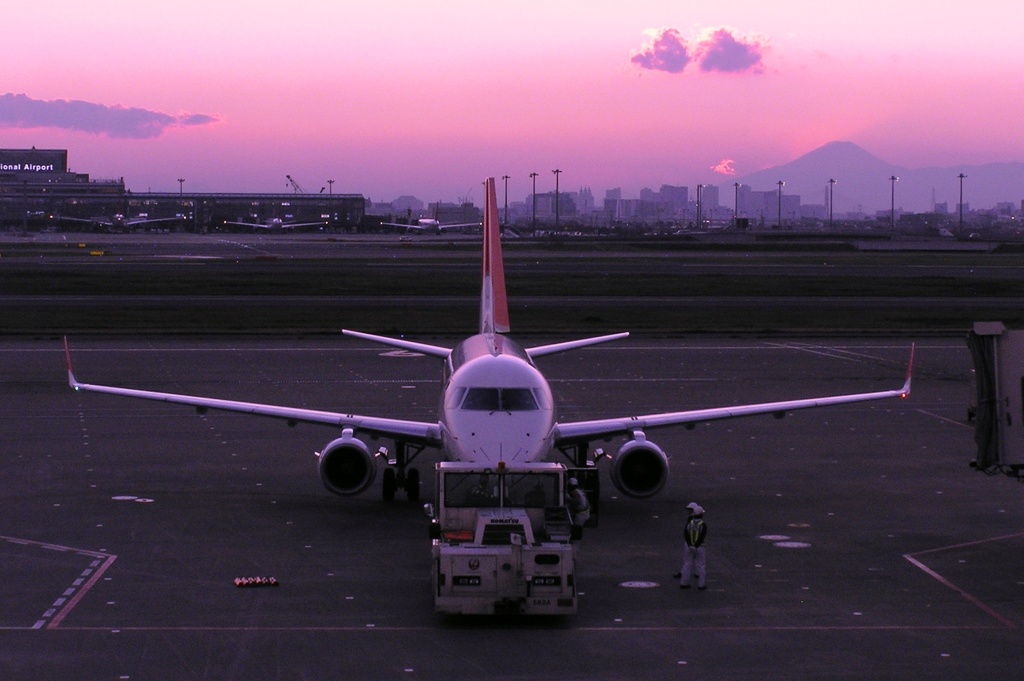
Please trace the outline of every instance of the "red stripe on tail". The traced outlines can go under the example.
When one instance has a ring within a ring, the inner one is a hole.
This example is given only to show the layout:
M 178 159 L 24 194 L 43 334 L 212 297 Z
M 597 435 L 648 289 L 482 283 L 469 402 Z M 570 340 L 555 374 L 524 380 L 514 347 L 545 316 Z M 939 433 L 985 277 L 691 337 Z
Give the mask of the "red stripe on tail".
M 483 221 L 483 252 L 480 333 L 507 333 L 510 328 L 502 254 L 499 216 L 496 197 L 495 178 L 488 178 L 485 182 L 485 207 Z

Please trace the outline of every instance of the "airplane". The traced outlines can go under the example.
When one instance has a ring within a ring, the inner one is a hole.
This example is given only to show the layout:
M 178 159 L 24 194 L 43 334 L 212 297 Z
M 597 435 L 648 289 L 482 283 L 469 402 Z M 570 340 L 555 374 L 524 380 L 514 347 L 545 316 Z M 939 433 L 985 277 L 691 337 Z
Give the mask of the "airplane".
M 307 227 L 323 227 L 327 225 L 327 221 L 323 220 L 315 222 L 287 222 L 280 218 L 274 217 L 258 223 L 235 221 L 226 221 L 222 224 L 229 225 L 247 227 L 254 230 L 285 231 Z
M 421 233 L 440 234 L 446 231 L 471 227 L 480 228 L 481 222 L 459 223 L 441 223 L 437 218 L 440 201 L 435 205 L 434 218 L 418 218 L 416 222 L 404 223 L 393 223 L 389 222 L 381 223 L 382 226 L 388 226 L 392 227 L 403 228 L 408 232 Z
M 345 335 L 438 358 L 444 361 L 442 396 L 437 421 L 413 421 L 273 405 L 83 383 L 74 376 L 66 337 L 65 348 L 69 385 L 75 389 L 193 406 L 200 412 L 222 410 L 332 426 L 341 432 L 317 454 L 319 476 L 329 492 L 345 496 L 363 493 L 375 480 L 378 456 L 387 459 L 383 482 L 383 497 L 389 501 L 402 488 L 411 502 L 419 498 L 419 472 L 409 464 L 426 448 L 438 449 L 446 459 L 490 464 L 539 461 L 560 452 L 580 468 L 591 468 L 604 454 L 602 450 L 588 451 L 591 442 L 623 437 L 627 439 L 610 458 L 610 475 L 615 488 L 634 498 L 649 498 L 661 490 L 669 474 L 669 456 L 647 436 L 651 430 L 677 425 L 692 427 L 697 423 L 757 414 L 783 415 L 794 410 L 890 398 L 906 398 L 910 392 L 914 349 L 912 344 L 904 385 L 883 391 L 577 421 L 558 421 L 550 385 L 534 362 L 537 358 L 625 338 L 627 332 L 526 347 L 509 337 L 510 328 L 494 178 L 485 181 L 485 200 L 479 330 L 452 348 L 343 329 Z M 372 453 L 364 439 L 383 438 L 396 444 L 393 458 L 384 448 Z
M 167 222 L 181 222 L 185 219 L 181 216 L 161 218 L 150 218 L 145 215 L 141 215 L 134 217 L 126 217 L 124 214 L 116 213 L 110 217 L 102 216 L 98 216 L 91 218 L 81 218 L 61 216 L 59 220 L 74 222 L 88 223 L 99 227 L 103 227 L 109 230 L 126 230 L 140 225 Z
M 380 223 L 384 226 L 403 228 L 408 232 L 419 233 L 441 234 L 446 231 L 471 227 L 480 228 L 481 222 L 465 223 L 440 223 L 438 220 L 430 218 L 420 218 L 414 223 L 407 224 L 401 223 Z

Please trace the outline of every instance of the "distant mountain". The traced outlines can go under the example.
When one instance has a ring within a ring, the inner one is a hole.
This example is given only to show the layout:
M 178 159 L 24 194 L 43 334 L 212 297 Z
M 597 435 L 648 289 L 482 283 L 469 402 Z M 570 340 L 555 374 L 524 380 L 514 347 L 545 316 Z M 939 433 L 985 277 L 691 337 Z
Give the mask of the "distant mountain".
M 826 144 L 786 164 L 740 177 L 734 180 L 760 191 L 777 190 L 779 179 L 785 182 L 783 194 L 800 195 L 802 204 L 824 204 L 829 180 L 834 178 L 834 212 L 862 211 L 868 213 L 890 209 L 892 184 L 889 178 L 896 175 L 899 179 L 895 187 L 895 208 L 913 212 L 932 211 L 933 202 L 946 203 L 949 211 L 955 211 L 959 201 L 960 173 L 967 175 L 964 181 L 964 203 L 974 209 L 994 207 L 998 202 L 1013 202 L 1018 208 L 1024 196 L 1024 163 L 997 163 L 973 166 L 912 169 L 891 164 L 875 156 L 853 143 L 836 141 Z M 731 196 L 731 183 L 720 190 L 723 197 Z

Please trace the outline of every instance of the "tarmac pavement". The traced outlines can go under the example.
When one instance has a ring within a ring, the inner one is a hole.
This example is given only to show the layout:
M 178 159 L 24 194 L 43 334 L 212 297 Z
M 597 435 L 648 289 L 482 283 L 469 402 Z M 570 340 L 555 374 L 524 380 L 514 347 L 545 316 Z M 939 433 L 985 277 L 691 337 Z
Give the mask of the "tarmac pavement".
M 1016 679 L 1019 675 L 1024 597 L 1019 558 L 1024 545 L 1022 487 L 972 471 L 973 429 L 965 420 L 970 391 L 970 358 L 962 338 L 919 338 L 911 398 L 805 411 L 780 419 L 756 417 L 647 432 L 671 456 L 671 479 L 658 497 L 644 501 L 622 497 L 603 472 L 600 524 L 585 534 L 579 560 L 580 613 L 565 619 L 445 618 L 431 609 L 428 523 L 417 504 L 380 501 L 380 480 L 359 498 L 333 497 L 319 483 L 313 453 L 337 435 L 329 428 L 212 412 L 200 417 L 189 408 L 72 391 L 67 385 L 60 339 L 0 339 L 0 417 L 3 431 L 0 522 L 0 677 L 7 679 L 342 679 Z M 635 339 L 541 359 L 565 420 L 895 388 L 901 385 L 912 339 L 702 339 Z M 435 418 L 440 362 L 343 338 L 125 338 L 71 338 L 76 375 L 82 381 L 416 419 Z M 707 591 L 680 591 L 675 580 L 688 502 L 699 501 L 709 523 Z M 424 501 L 431 498 L 434 452 L 420 455 Z M 239 589 L 235 577 L 275 576 L 280 586 Z M 612 453 L 619 442 L 599 443 Z

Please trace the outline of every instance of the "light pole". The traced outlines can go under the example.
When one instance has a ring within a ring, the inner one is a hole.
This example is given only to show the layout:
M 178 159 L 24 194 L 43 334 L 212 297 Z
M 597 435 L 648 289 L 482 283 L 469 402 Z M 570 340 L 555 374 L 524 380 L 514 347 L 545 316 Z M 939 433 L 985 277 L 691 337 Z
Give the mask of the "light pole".
M 961 172 L 958 176 L 959 180 L 959 231 L 962 235 L 963 229 L 963 181 L 967 176 Z
M 533 187 L 532 194 L 532 230 L 536 233 L 536 178 L 539 174 L 533 171 L 530 175 L 532 182 Z
M 894 204 L 895 184 L 900 179 L 896 176 L 892 175 L 889 179 L 891 183 L 891 208 L 890 227 L 891 231 L 895 232 L 895 213 Z
M 508 219 L 508 180 L 511 177 L 507 175 L 503 175 L 502 178 L 504 182 L 504 215 L 503 224 L 507 225 Z
M 781 214 L 781 209 L 782 189 L 785 184 L 785 182 L 781 180 L 777 182 L 778 186 L 778 219 L 777 226 L 780 231 L 782 227 Z
M 702 225 L 702 190 L 705 185 L 698 183 L 696 186 L 696 209 L 697 207 L 696 226 L 697 230 L 700 230 Z
M 329 186 L 329 195 L 333 195 L 333 186 L 334 180 L 330 178 L 327 182 Z
M 555 175 L 556 180 L 555 201 L 555 230 L 557 233 L 559 226 L 559 176 L 562 171 L 559 169 L 555 169 L 551 172 Z
M 740 184 L 737 181 L 734 185 L 734 228 L 738 229 L 738 196 Z
M 179 196 L 183 196 L 183 182 L 186 180 L 183 178 L 178 178 L 177 180 L 179 183 Z
M 828 211 L 829 229 L 831 232 L 833 225 L 833 219 L 834 185 L 836 182 L 836 180 L 830 178 L 829 182 L 829 207 Z

